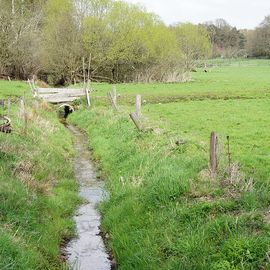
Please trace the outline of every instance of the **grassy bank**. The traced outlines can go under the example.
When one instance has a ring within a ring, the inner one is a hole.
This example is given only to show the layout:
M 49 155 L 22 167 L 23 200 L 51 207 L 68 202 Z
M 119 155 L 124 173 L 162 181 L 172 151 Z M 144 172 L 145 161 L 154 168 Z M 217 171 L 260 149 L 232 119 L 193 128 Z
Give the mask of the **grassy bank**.
M 121 90 L 120 104 L 122 112 L 118 114 L 113 113 L 110 107 L 96 101 L 98 92 L 93 96 L 95 107 L 90 110 L 81 110 L 71 116 L 70 121 L 76 124 L 87 132 L 90 146 L 100 165 L 100 173 L 106 181 L 111 198 L 102 205 L 103 219 L 103 229 L 109 232 L 111 246 L 121 270 L 140 269 L 188 269 L 223 270 L 270 269 L 269 264 L 270 217 L 269 212 L 270 201 L 269 168 L 269 144 L 267 140 L 269 129 L 266 123 L 269 117 L 269 100 L 267 95 L 253 100 L 253 94 L 258 97 L 262 90 L 268 92 L 267 80 L 270 69 L 267 65 L 254 66 L 252 61 L 243 66 L 237 65 L 214 68 L 210 72 L 212 79 L 200 85 L 200 81 L 173 85 L 157 85 L 157 96 L 163 95 L 170 99 L 174 94 L 173 87 L 181 93 L 181 87 L 190 95 L 201 95 L 207 88 L 211 94 L 216 91 L 221 98 L 228 89 L 246 95 L 248 100 L 239 99 L 236 94 L 234 100 L 210 100 L 206 97 L 199 101 L 190 101 L 162 104 L 151 102 L 144 104 L 143 111 L 147 124 L 155 128 L 153 132 L 138 133 L 126 114 L 135 108 L 130 106 L 128 98 L 137 92 L 147 97 L 147 91 L 155 96 L 153 85 L 136 85 L 136 90 L 132 85 L 126 86 L 134 90 Z M 208 155 L 209 135 L 212 130 L 219 132 L 221 136 L 221 162 L 217 179 L 210 179 L 208 171 Z M 236 170 L 231 180 L 227 172 L 226 135 L 231 135 L 231 149 L 233 161 L 236 165 Z M 264 77 L 258 81 L 253 77 L 253 70 Z M 224 77 L 221 81 L 216 73 L 218 71 Z M 175 140 L 184 141 L 183 144 L 176 145 Z M 241 73 L 242 81 L 235 78 Z
M 0 269 L 20 270 L 39 269 L 62 269 L 60 249 L 63 239 L 67 239 L 73 235 L 73 223 L 71 216 L 78 202 L 77 191 L 77 186 L 74 179 L 71 158 L 73 153 L 72 146 L 72 139 L 69 133 L 59 122 L 54 111 L 44 104 L 37 108 L 33 109 L 31 97 L 26 99 L 27 111 L 27 129 L 25 129 L 25 119 L 19 115 L 19 101 L 13 96 L 16 96 L 28 91 L 27 85 L 19 82 L 0 82 L 0 92 L 2 98 L 13 97 L 10 114 L 13 128 L 13 133 L 9 135 L 0 133 L 0 250 Z M 1 114 L 7 114 L 7 108 L 1 108 Z
M 112 247 L 120 264 L 119 269 L 256 269 L 267 265 L 267 255 L 269 244 L 269 225 L 265 217 L 268 213 L 270 186 L 266 183 L 255 186 L 251 189 L 247 188 L 245 180 L 237 185 L 211 180 L 204 175 L 207 165 L 203 151 L 198 151 L 198 145 L 191 142 L 186 145 L 177 147 L 171 145 L 166 135 L 148 134 L 138 134 L 126 117 L 116 116 L 111 113 L 97 110 L 93 112 L 83 111 L 72 116 L 72 120 L 88 132 L 96 158 L 100 161 L 103 176 L 107 181 L 107 187 L 111 194 L 111 199 L 102 207 L 104 218 L 103 225 L 105 230 L 110 232 Z

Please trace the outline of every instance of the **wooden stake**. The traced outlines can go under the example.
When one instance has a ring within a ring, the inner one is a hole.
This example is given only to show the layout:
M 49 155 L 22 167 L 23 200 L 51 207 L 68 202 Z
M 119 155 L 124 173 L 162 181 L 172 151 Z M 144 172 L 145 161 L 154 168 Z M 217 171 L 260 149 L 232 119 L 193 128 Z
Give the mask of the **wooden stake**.
M 28 124 L 28 118 L 26 110 L 25 102 L 25 98 L 24 96 L 22 100 L 21 98 L 20 107 L 20 116 L 24 122 L 24 134 L 27 134 Z
M 38 97 L 38 90 L 35 84 L 35 77 L 33 74 L 33 77 L 31 81 L 30 82 L 30 86 L 33 92 L 34 96 L 34 97 Z
M 90 73 L 91 65 L 92 58 L 92 54 L 90 54 L 89 57 L 88 69 L 87 78 L 87 83 L 86 92 L 88 107 L 91 107 L 91 102 L 89 93 L 90 89 L 91 81 Z
M 141 95 L 136 95 L 136 114 L 139 119 L 141 116 Z
M 39 103 L 36 99 L 33 103 L 33 108 L 35 112 L 38 111 L 39 107 Z
M 230 148 L 230 136 L 227 136 L 227 147 L 228 163 L 228 167 L 230 180 L 232 177 L 232 165 L 231 167 L 232 162 Z
M 88 89 L 87 85 L 88 87 L 88 81 L 86 86 L 86 79 L 85 64 L 85 60 L 83 56 L 83 72 L 84 84 L 84 88 L 83 86 L 86 95 L 87 103 L 88 107 L 90 107 L 90 100 L 89 93 L 87 87 Z
M 129 114 L 129 115 L 135 125 L 139 131 L 142 131 L 142 127 L 139 119 L 136 113 L 133 113 Z
M 213 132 L 211 133 L 210 144 L 210 163 L 209 161 L 211 176 L 214 177 L 215 177 L 217 172 L 218 166 L 218 137 L 217 133 Z
M 117 95 L 116 86 L 113 86 L 113 100 L 116 106 L 117 106 Z
M 119 110 L 116 103 L 112 93 L 111 92 L 108 92 L 107 96 L 108 94 L 108 97 L 109 101 L 110 99 L 111 104 L 115 111 L 119 112 Z
M 85 89 L 87 101 L 88 106 L 90 109 L 91 104 L 90 99 L 89 90 L 87 86 Z
M 84 89 L 86 84 L 86 80 L 85 67 L 85 60 L 83 56 L 83 71 L 84 85 Z
M 28 83 L 33 94 L 34 96 L 34 89 L 32 85 L 32 84 L 28 78 Z
M 11 102 L 9 98 L 8 100 L 8 117 L 10 117 L 11 106 Z

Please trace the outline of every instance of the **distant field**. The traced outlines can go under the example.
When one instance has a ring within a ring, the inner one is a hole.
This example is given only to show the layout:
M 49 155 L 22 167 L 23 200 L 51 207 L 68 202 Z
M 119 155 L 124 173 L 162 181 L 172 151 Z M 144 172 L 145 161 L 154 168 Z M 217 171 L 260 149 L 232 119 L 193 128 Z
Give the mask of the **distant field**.
M 226 148 L 226 136 L 230 136 L 231 144 L 232 157 L 235 162 L 239 162 L 245 171 L 250 174 L 258 180 L 270 180 L 270 175 L 269 171 L 270 165 L 270 142 L 268 138 L 270 131 L 270 127 L 267 122 L 270 117 L 270 60 L 228 60 L 222 61 L 214 60 L 208 65 L 212 67 L 209 73 L 205 73 L 200 70 L 196 73 L 193 73 L 193 82 L 180 84 L 128 85 L 126 92 L 119 85 L 118 90 L 123 92 L 123 100 L 127 101 L 126 95 L 132 95 L 136 93 L 142 94 L 143 99 L 149 100 L 143 107 L 143 113 L 154 125 L 162 128 L 164 132 L 168 132 L 185 139 L 200 142 L 207 150 L 209 142 L 210 132 L 215 131 L 219 133 L 222 139 L 222 142 Z M 194 97 L 184 101 L 177 99 L 175 100 L 179 102 L 169 102 L 169 99 L 177 95 Z M 126 107 L 126 110 L 132 110 L 132 107 Z M 208 158 L 208 153 L 205 153 L 205 158 Z M 156 102 L 159 98 L 161 102 Z
M 237 60 L 233 61 L 224 61 L 222 66 L 220 59 L 212 62 L 209 65 L 208 71 L 206 74 L 201 67 L 197 71 L 192 73 L 192 81 L 184 83 L 162 84 L 121 84 L 117 85 L 117 89 L 121 96 L 119 100 L 120 104 L 124 104 L 127 102 L 132 102 L 136 94 L 141 94 L 147 103 L 153 103 L 177 101 L 193 99 L 197 100 L 206 98 L 211 99 L 245 98 L 268 97 L 270 96 L 270 60 L 245 60 L 241 61 Z M 112 86 L 107 84 L 94 84 L 93 88 L 97 91 L 94 93 L 94 97 L 105 96 Z
M 0 83 L 0 98 L 17 97 L 23 96 L 24 92 L 25 93 L 31 92 L 29 90 L 29 86 L 25 83 L 18 81 L 12 81 L 12 82 L 1 80 Z

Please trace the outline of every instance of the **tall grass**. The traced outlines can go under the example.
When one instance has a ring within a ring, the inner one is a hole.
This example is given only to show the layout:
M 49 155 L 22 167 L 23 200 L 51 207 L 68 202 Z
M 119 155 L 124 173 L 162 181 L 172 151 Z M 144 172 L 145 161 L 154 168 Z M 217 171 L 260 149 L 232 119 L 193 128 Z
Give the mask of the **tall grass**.
M 72 139 L 67 130 L 58 122 L 55 112 L 48 107 L 32 110 L 32 99 L 26 99 L 28 116 L 27 132 L 25 132 L 24 119 L 20 119 L 18 104 L 14 99 L 11 108 L 10 116 L 13 127 L 13 133 L 8 135 L 0 132 L 0 270 L 60 269 L 63 265 L 60 248 L 64 243 L 64 239 L 70 238 L 74 233 L 74 225 L 71 217 L 75 207 L 79 202 L 77 195 L 77 185 L 74 178 L 71 158 L 73 154 Z M 4 91 L 0 92 L 5 97 L 13 94 L 12 87 L 16 93 L 17 85 L 21 89 L 27 89 L 23 83 L 8 83 L 11 88 L 8 92 Z M 0 82 L 0 88 L 5 87 L 6 82 Z

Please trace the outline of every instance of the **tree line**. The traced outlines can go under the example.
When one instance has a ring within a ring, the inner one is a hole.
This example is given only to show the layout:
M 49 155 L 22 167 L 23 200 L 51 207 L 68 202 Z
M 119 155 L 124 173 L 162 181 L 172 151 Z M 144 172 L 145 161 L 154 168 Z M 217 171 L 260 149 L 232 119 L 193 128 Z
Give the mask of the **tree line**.
M 89 73 L 92 81 L 125 82 L 144 82 L 159 81 L 172 82 L 185 80 L 187 72 L 193 69 L 197 60 L 206 59 L 212 56 L 237 56 L 246 54 L 252 40 L 257 40 L 249 32 L 245 33 L 232 27 L 223 20 L 197 25 L 189 23 L 180 23 L 168 26 L 155 14 L 148 12 L 144 7 L 122 1 L 106 0 L 0 0 L 0 75 L 21 79 L 25 79 L 34 74 L 48 83 L 57 84 L 65 84 L 83 80 L 84 72 Z

